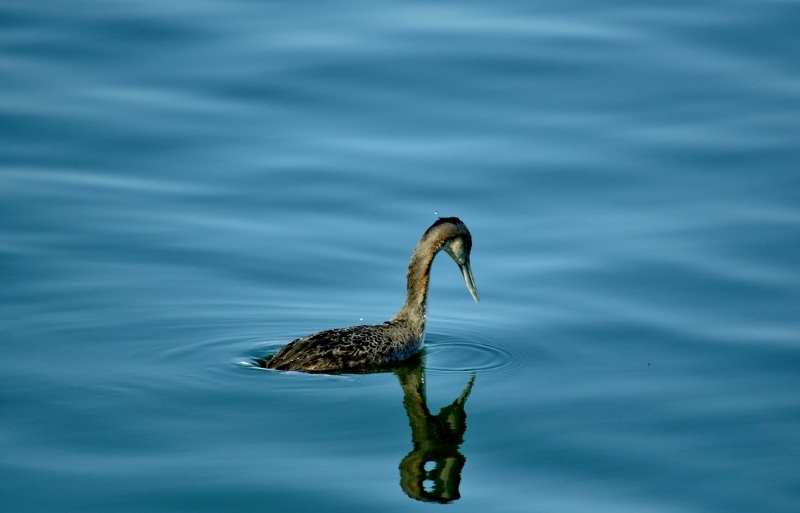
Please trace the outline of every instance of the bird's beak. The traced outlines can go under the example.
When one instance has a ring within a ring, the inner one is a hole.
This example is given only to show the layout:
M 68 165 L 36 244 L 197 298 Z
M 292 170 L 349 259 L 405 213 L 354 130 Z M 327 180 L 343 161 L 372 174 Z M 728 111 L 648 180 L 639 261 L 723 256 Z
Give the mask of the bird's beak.
M 474 280 L 471 269 L 469 259 L 466 259 L 463 265 L 459 265 L 467 287 L 469 291 L 475 302 L 479 302 L 479 297 L 478 292 L 475 285 Z

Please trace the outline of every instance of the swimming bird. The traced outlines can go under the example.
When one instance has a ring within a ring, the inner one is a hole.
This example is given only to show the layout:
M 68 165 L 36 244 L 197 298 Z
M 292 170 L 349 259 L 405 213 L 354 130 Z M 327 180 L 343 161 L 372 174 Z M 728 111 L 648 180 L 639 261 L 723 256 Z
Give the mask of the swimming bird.
M 439 251 L 444 250 L 458 265 L 470 293 L 475 301 L 480 301 L 470 266 L 471 235 L 465 224 L 458 217 L 439 218 L 423 235 L 412 254 L 407 273 L 407 298 L 399 312 L 389 320 L 380 325 L 363 325 L 323 331 L 292 341 L 277 352 L 265 365 L 269 369 L 314 372 L 337 372 L 376 366 L 405 359 L 418 351 L 423 345 L 426 320 L 426 305 L 431 265 Z

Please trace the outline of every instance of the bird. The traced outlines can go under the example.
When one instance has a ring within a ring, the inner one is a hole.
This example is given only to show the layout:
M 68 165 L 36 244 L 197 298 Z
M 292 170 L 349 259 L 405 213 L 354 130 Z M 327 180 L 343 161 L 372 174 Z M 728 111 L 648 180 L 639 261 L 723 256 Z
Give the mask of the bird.
M 459 267 L 468 290 L 476 303 L 480 301 L 470 265 L 470 254 L 472 247 L 472 237 L 466 225 L 457 217 L 444 217 L 438 219 L 424 232 L 411 257 L 407 273 L 407 296 L 404 304 L 396 315 L 382 324 L 354 326 L 323 331 L 294 340 L 282 348 L 261 365 L 269 370 L 333 373 L 362 370 L 366 368 L 387 365 L 403 360 L 418 352 L 423 347 L 426 323 L 426 306 L 431 266 L 436 255 L 443 250 L 452 258 Z

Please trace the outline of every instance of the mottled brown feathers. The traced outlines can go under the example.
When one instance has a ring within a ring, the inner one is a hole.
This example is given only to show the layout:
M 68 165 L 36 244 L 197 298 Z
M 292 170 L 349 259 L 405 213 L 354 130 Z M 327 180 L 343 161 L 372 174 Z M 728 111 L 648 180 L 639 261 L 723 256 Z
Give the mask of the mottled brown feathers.
M 280 370 L 318 371 L 328 371 L 345 370 L 385 363 L 405 358 L 416 350 L 415 344 L 416 340 L 415 334 L 401 324 L 388 323 L 380 325 L 366 325 L 335 329 L 321 332 L 293 341 L 276 353 L 268 363 L 268 368 Z

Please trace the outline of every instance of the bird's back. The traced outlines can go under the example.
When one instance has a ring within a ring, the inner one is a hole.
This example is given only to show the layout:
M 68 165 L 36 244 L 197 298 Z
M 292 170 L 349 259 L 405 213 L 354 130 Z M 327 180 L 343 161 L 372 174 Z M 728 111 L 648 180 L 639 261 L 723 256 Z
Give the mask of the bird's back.
M 379 365 L 400 359 L 418 350 L 421 343 L 420 337 L 415 336 L 403 323 L 389 322 L 379 325 L 363 325 L 324 331 L 295 340 L 283 348 L 268 361 L 266 367 L 270 369 L 321 372 L 364 368 L 373 365 Z

